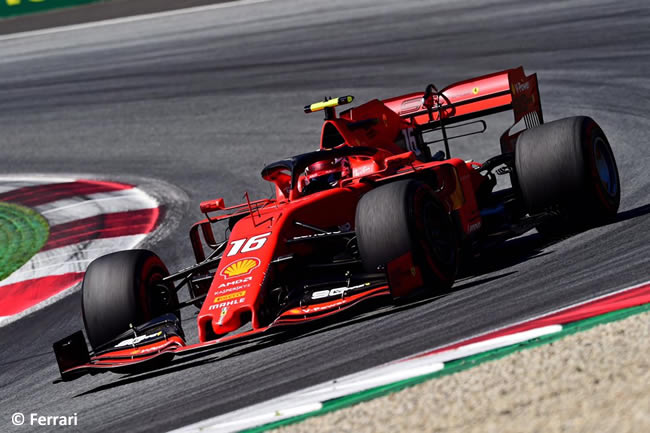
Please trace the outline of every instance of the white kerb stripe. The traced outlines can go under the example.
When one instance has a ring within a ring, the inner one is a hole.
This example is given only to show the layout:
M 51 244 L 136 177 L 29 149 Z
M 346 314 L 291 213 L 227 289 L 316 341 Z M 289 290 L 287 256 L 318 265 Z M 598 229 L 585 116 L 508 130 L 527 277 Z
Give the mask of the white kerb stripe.
M 0 177 L 0 193 L 8 192 L 13 190 L 31 186 L 56 183 L 64 183 L 73 182 L 77 179 L 64 177 L 36 177 L 12 176 L 4 175 Z
M 290 415 L 292 408 L 302 408 L 302 413 L 308 413 L 319 409 L 324 401 L 410 378 L 429 374 L 442 369 L 444 364 L 438 363 L 432 363 L 426 359 L 418 359 L 406 366 L 386 365 L 356 373 L 339 379 L 311 387 L 252 406 L 197 423 L 174 431 L 175 433 L 215 431 L 222 432 L 233 432 L 288 418 L 296 415 Z
M 118 190 L 111 192 L 82 195 L 56 201 L 37 206 L 34 209 L 48 220 L 50 226 L 53 226 L 104 214 L 147 209 L 152 209 L 158 207 L 158 202 L 137 188 L 130 189 Z
M 7 278 L 0 282 L 0 287 L 28 280 L 69 273 L 84 272 L 90 263 L 95 259 L 111 252 L 132 248 L 141 242 L 148 235 L 142 234 L 91 240 L 37 253 L 27 262 Z

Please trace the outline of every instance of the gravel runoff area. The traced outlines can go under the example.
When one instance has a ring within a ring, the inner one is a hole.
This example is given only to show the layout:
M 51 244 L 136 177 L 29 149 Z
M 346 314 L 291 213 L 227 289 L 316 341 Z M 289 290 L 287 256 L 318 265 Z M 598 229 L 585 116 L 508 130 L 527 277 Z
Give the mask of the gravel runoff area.
M 623 320 L 598 326 L 587 331 L 571 335 L 553 343 L 522 351 L 459 373 L 432 380 L 390 395 L 275 430 L 282 433 L 307 432 L 508 432 L 601 432 L 624 433 L 650 432 L 650 311 Z

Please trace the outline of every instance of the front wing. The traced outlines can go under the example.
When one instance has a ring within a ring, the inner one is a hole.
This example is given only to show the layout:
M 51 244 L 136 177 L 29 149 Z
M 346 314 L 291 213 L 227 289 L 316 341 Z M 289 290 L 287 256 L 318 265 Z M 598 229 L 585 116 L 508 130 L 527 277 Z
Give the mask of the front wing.
M 340 298 L 285 310 L 268 326 L 227 336 L 207 342 L 188 345 L 178 319 L 175 315 L 169 314 L 155 319 L 141 326 L 129 330 L 110 343 L 91 354 L 88 349 L 83 333 L 79 331 L 55 343 L 53 347 L 62 380 L 67 381 L 76 379 L 86 374 L 96 374 L 108 371 L 119 373 L 137 373 L 151 370 L 165 366 L 176 357 L 200 353 L 206 354 L 269 336 L 292 326 L 302 324 L 327 317 L 345 310 L 365 300 L 381 296 L 390 296 L 391 292 L 388 285 L 384 284 L 351 294 L 343 293 Z

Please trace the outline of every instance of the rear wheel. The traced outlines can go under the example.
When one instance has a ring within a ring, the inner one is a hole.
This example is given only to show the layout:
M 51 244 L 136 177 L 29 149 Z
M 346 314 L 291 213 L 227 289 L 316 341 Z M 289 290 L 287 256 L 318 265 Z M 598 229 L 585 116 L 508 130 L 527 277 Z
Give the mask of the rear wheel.
M 161 281 L 170 273 L 157 255 L 147 250 L 129 250 L 114 253 L 101 257 L 92 262 L 85 274 L 82 286 L 82 313 L 87 335 L 92 347 L 96 348 L 110 341 L 133 326 L 140 325 L 163 314 L 173 312 L 180 318 L 177 295 L 173 288 Z
M 375 272 L 377 268 L 410 252 L 414 260 L 421 270 L 426 284 L 437 290 L 447 290 L 453 283 L 456 275 L 458 262 L 458 242 L 455 228 L 450 217 L 429 186 L 421 182 L 410 180 L 403 180 L 384 185 L 368 192 L 361 199 L 357 207 L 355 225 L 359 250 L 365 270 L 369 272 Z
M 515 161 L 518 184 L 527 209 L 531 214 L 551 209 L 556 210 L 557 216 L 546 221 L 537 228 L 540 232 L 546 234 L 559 234 L 606 222 L 616 215 L 620 200 L 620 181 L 615 159 L 607 138 L 595 121 L 588 117 L 579 116 L 557 120 L 523 132 L 517 139 Z

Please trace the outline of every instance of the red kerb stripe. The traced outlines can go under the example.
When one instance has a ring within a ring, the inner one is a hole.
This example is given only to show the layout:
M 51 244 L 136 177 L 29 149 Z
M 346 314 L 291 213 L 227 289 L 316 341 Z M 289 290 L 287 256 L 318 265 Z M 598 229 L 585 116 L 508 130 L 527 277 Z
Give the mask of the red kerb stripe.
M 29 186 L 13 190 L 0 194 L 0 201 L 9 202 L 29 207 L 33 207 L 55 201 L 72 197 L 107 192 L 129 189 L 133 188 L 133 185 L 102 181 L 78 180 L 74 182 L 59 183 L 43 185 Z
M 78 283 L 83 279 L 83 273 L 67 273 L 67 274 L 51 276 L 19 282 L 0 287 L 0 316 L 10 316 L 18 313 L 41 302 Z
M 150 233 L 155 228 L 161 212 L 159 208 L 152 208 L 133 211 L 129 211 L 99 215 L 50 227 L 50 236 L 47 242 L 40 251 L 44 251 L 89 240 Z

